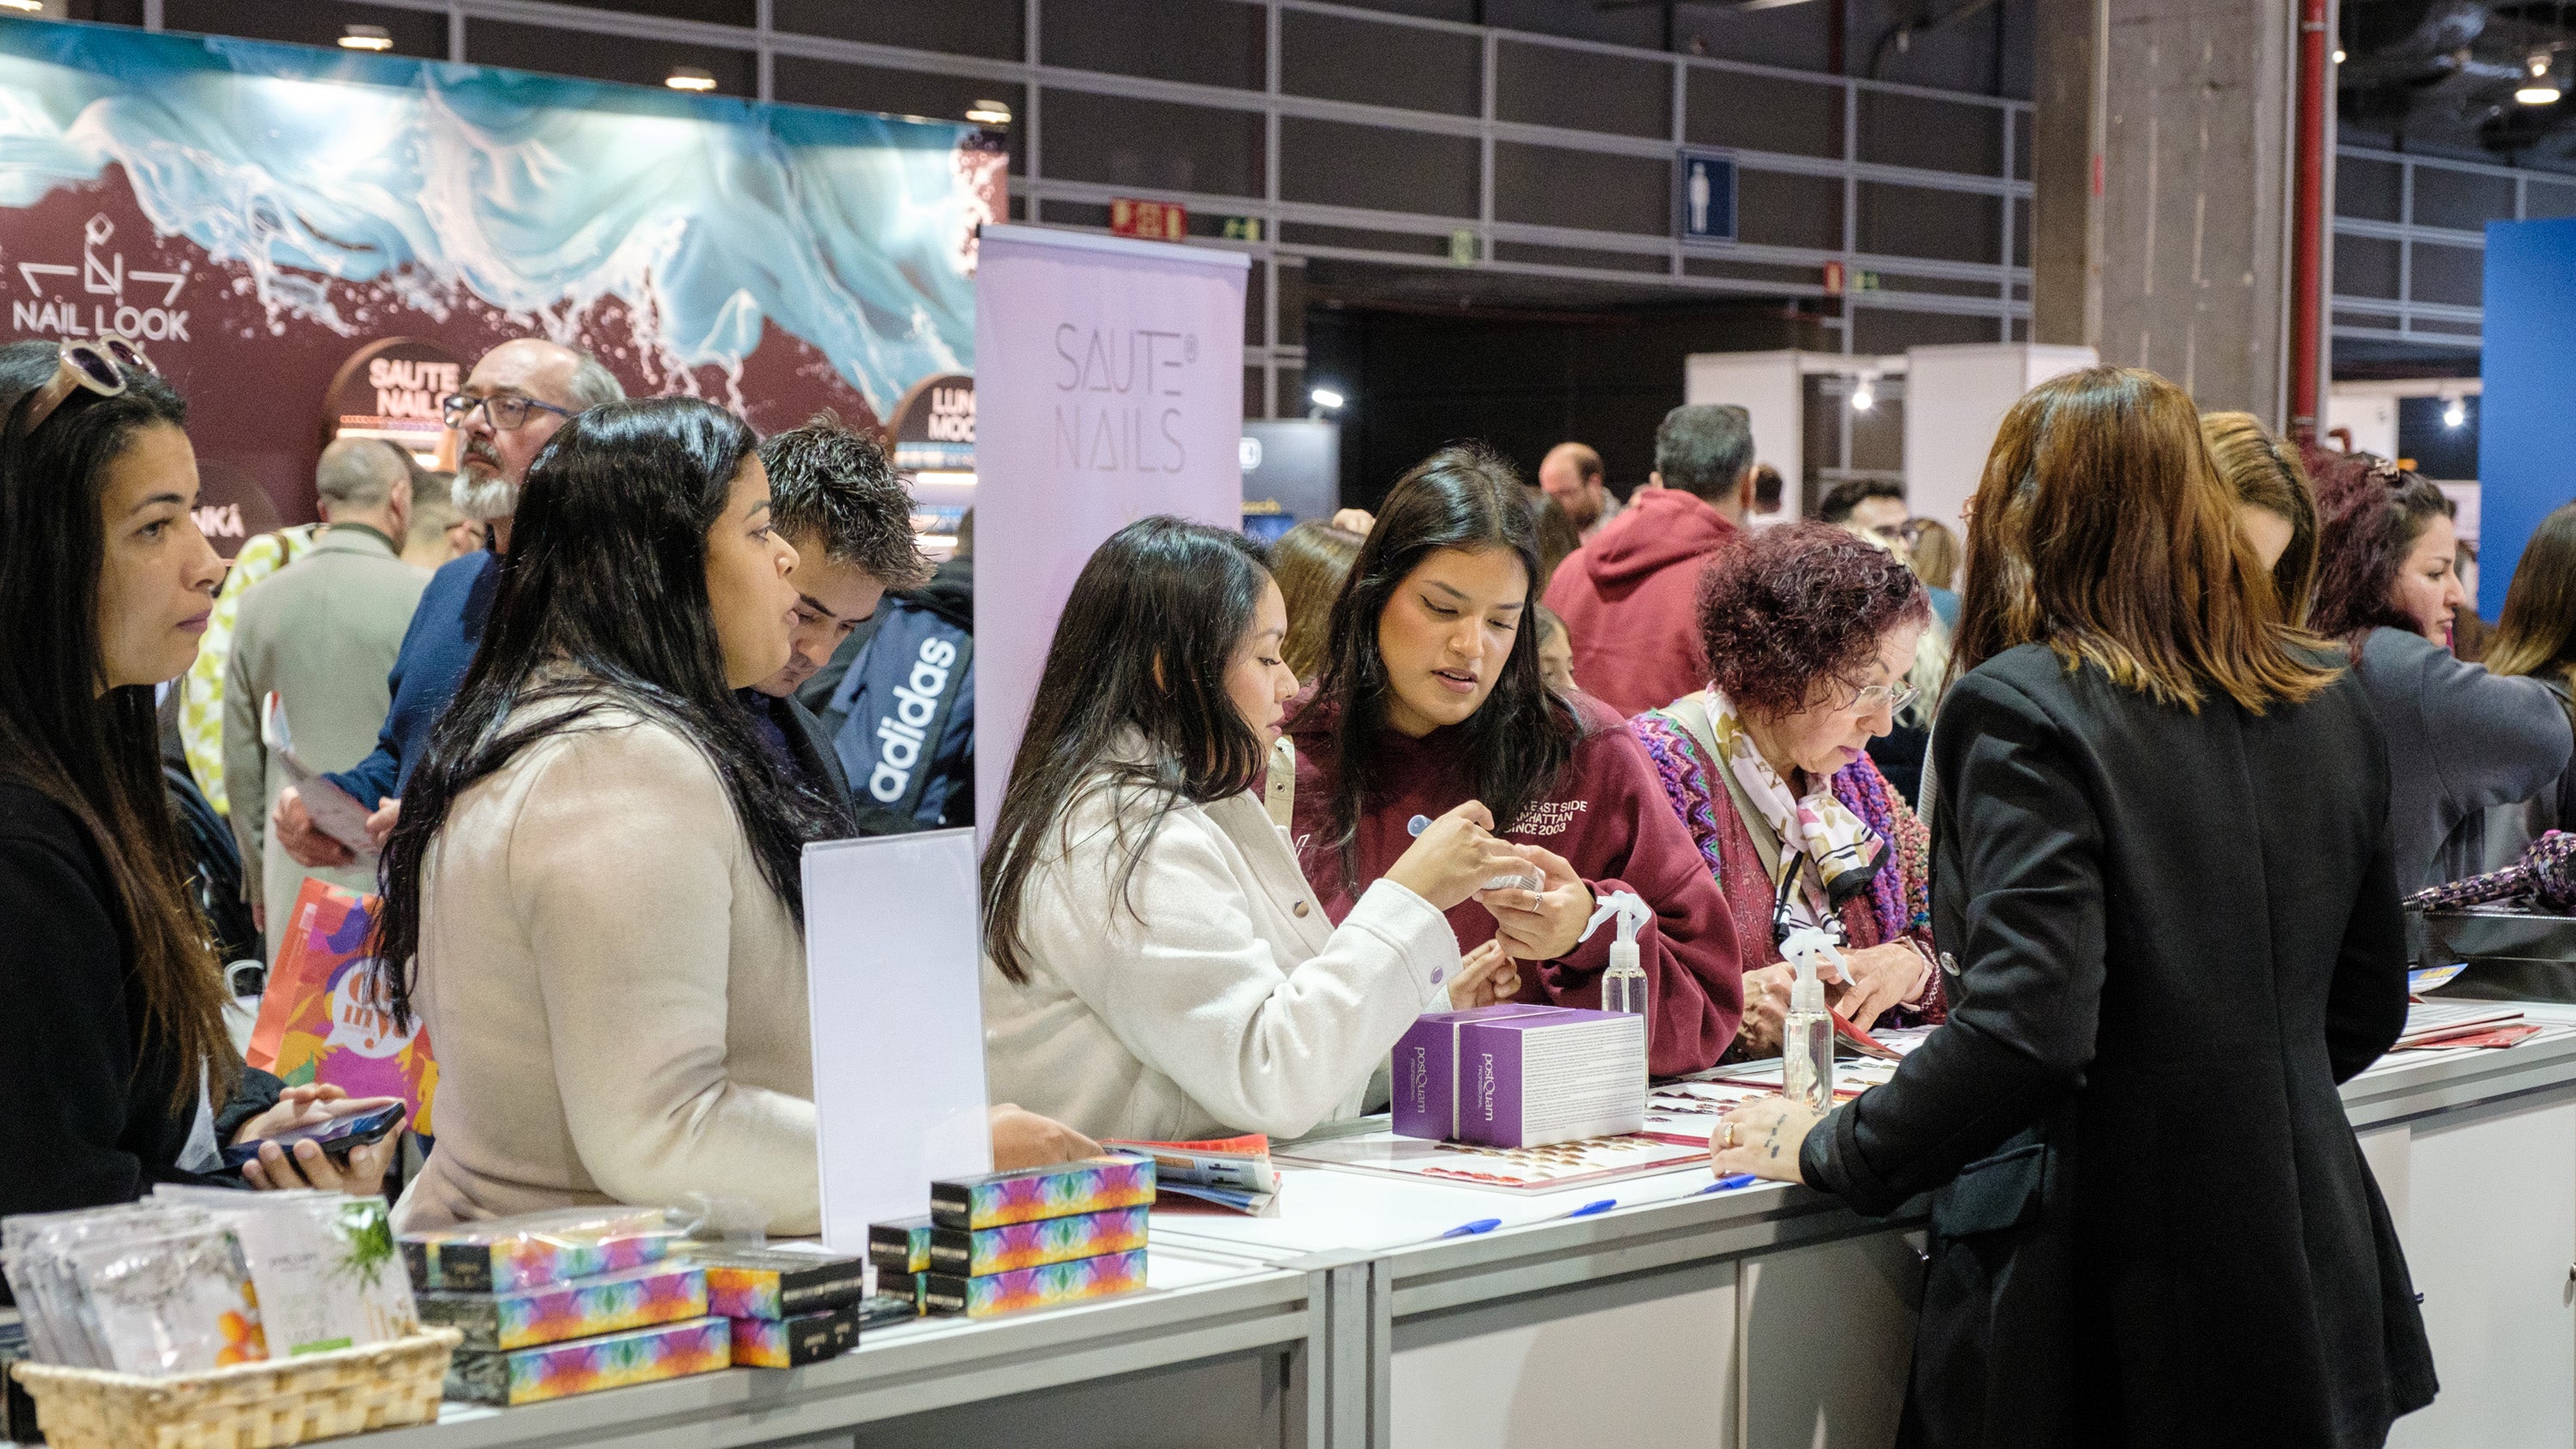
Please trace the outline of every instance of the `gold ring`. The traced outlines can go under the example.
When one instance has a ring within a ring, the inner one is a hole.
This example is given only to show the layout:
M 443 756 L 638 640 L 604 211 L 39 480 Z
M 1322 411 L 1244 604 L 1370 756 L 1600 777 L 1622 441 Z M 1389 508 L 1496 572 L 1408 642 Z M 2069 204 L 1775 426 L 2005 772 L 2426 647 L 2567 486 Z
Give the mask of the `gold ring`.
M 1730 1150 L 1736 1147 L 1736 1125 L 1731 1121 L 1723 1124 L 1722 1135 L 1722 1148 Z

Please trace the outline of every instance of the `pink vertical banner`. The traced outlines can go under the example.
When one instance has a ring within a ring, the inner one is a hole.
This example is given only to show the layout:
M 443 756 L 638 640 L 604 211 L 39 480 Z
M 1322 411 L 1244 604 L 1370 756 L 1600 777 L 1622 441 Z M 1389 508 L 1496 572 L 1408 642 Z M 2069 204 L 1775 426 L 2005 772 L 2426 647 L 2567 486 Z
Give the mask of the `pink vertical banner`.
M 1234 251 L 1010 225 L 983 227 L 976 279 L 976 793 L 978 840 L 988 840 L 1063 603 L 1089 555 L 1119 527 L 1160 512 L 1236 529 L 1241 523 L 1243 325 L 1249 257 Z

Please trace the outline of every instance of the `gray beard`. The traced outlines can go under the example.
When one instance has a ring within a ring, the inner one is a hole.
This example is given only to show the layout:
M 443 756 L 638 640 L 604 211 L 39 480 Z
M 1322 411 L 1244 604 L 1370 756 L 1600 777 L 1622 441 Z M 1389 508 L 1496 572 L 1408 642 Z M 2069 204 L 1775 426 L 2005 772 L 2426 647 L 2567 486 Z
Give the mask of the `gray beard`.
M 459 473 L 453 485 L 453 502 L 468 519 L 486 522 L 508 518 L 514 514 L 519 492 L 518 483 L 499 474 L 468 468 Z

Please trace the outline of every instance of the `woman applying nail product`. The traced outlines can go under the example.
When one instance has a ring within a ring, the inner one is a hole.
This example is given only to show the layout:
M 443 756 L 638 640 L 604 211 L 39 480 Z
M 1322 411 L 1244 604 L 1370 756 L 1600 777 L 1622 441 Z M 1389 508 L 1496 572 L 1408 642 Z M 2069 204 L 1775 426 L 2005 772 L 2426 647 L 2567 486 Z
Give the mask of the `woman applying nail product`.
M 1099 548 L 1076 581 L 1058 625 L 983 864 L 987 1069 L 993 1090 L 1094 1135 L 1170 1140 L 1247 1130 L 1296 1137 L 1325 1120 L 1358 1115 L 1369 1079 L 1419 1013 L 1488 1004 L 1518 979 L 1496 951 L 1464 962 L 1443 911 L 1467 901 L 1485 879 L 1522 863 L 1487 832 L 1493 818 L 1475 801 L 1452 802 L 1339 920 L 1328 920 L 1259 791 L 1295 680 L 1281 656 L 1289 615 L 1258 547 L 1237 534 L 1164 516 L 1132 523 Z
M 1295 831 L 1306 877 L 1336 921 L 1344 918 L 1410 845 L 1409 824 L 1478 799 L 1530 869 L 1523 883 L 1503 878 L 1447 911 L 1460 943 L 1471 949 L 1493 942 L 1521 965 L 1521 999 L 1595 1008 L 1612 938 L 1606 930 L 1579 941 L 1599 894 L 1631 890 L 1657 911 L 1636 940 L 1649 981 L 1649 1068 L 1670 1075 L 1712 1066 L 1734 1041 L 1742 1008 L 1738 945 L 1728 906 L 1625 722 L 1597 700 L 1550 691 L 1541 676 L 1536 628 L 1525 627 L 1540 557 L 1519 479 L 1507 462 L 1480 447 L 1452 447 L 1435 454 L 1401 478 L 1379 511 L 1333 617 L 1331 657 L 1322 681 L 1291 709 L 1289 730 L 1298 750 Z

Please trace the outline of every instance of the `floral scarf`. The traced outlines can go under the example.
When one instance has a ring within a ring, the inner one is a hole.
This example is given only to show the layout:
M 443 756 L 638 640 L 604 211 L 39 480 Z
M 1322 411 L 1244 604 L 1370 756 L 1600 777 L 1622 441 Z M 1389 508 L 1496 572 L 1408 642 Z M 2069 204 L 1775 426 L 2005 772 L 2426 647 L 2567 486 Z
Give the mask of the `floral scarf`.
M 1818 778 L 1805 796 L 1797 796 L 1759 753 L 1730 702 L 1714 689 L 1704 695 L 1719 761 L 1771 828 L 1780 845 L 1773 880 L 1775 932 L 1780 939 L 1798 929 L 1819 928 L 1841 943 L 1848 939 L 1838 910 L 1846 901 L 1870 889 L 1888 856 L 1886 839 L 1834 794 L 1832 777 Z

